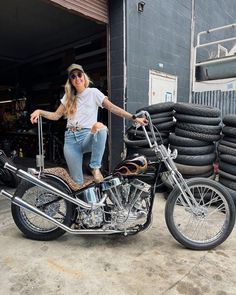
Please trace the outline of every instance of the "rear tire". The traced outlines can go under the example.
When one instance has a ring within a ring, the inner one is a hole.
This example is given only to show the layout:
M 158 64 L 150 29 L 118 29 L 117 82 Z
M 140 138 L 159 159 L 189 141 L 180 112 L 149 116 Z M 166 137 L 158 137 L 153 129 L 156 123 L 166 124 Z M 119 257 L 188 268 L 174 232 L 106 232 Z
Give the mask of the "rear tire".
M 186 182 L 193 195 L 196 195 L 197 206 L 194 205 L 190 198 L 188 199 L 192 204 L 194 211 L 193 211 L 184 199 L 180 189 L 176 186 L 169 195 L 166 203 L 165 214 L 166 223 L 170 232 L 177 241 L 189 249 L 198 250 L 209 250 L 219 245 L 225 241 L 230 234 L 234 226 L 235 220 L 235 205 L 229 193 L 223 186 L 216 182 L 209 179 L 199 178 L 195 178 Z
M 18 187 L 14 195 L 31 204 L 50 216 L 61 222 L 61 223 L 70 227 L 72 223 L 73 204 L 54 194 L 46 190 L 28 182 L 22 181 Z M 15 223 L 20 230 L 26 237 L 31 239 L 38 240 L 47 241 L 55 239 L 63 235 L 65 231 L 50 221 L 36 214 L 18 206 L 12 203 L 11 207 L 12 213 L 13 218 Z M 65 186 L 55 180 L 44 178 L 43 181 L 68 194 L 69 193 Z

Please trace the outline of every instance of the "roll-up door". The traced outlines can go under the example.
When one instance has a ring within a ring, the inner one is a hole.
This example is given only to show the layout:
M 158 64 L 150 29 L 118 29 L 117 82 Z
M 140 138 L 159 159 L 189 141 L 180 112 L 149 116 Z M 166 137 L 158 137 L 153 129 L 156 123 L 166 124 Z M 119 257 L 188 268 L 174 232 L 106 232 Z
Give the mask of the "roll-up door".
M 107 0 L 50 0 L 50 2 L 52 2 L 64 7 L 65 8 L 69 10 L 71 10 L 80 14 L 84 16 L 95 20 L 99 22 L 106 23 L 108 23 L 108 9 Z

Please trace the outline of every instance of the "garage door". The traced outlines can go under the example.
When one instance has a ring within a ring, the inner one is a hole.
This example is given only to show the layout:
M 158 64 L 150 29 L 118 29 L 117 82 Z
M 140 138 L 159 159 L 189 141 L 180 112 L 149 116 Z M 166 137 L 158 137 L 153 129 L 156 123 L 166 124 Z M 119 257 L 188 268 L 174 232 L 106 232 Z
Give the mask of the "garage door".
M 78 13 L 86 17 L 91 18 L 99 22 L 106 23 L 108 23 L 108 9 L 107 0 L 53 0 L 49 1 L 52 2 Z

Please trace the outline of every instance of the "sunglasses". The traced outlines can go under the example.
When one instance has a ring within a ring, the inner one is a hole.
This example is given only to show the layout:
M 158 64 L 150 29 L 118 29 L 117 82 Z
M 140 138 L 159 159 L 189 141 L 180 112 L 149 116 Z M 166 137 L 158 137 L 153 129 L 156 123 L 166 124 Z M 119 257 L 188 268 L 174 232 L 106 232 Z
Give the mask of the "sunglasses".
M 77 72 L 79 73 L 73 73 L 68 77 L 72 80 L 73 80 L 77 78 L 81 78 L 83 75 L 83 73 L 81 72 Z

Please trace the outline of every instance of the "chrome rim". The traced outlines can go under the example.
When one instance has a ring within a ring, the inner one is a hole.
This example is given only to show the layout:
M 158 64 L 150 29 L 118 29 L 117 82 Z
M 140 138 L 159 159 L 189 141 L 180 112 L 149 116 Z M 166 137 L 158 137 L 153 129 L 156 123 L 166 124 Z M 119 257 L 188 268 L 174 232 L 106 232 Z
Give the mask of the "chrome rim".
M 63 223 L 66 215 L 66 205 L 65 200 L 52 193 L 38 187 L 32 187 L 25 192 L 22 199 L 31 205 L 36 207 L 43 212 L 60 222 Z M 20 209 L 20 213 L 24 222 L 25 222 L 27 226 L 34 230 L 40 231 L 45 233 L 46 232 L 50 232 L 56 229 L 58 227 L 48 220 L 32 212 L 21 207 Z
M 198 185 L 194 186 L 191 186 L 190 189 L 193 195 L 197 201 L 197 206 L 192 205 L 193 207 L 193 211 L 184 199 L 182 194 L 180 194 L 176 201 L 174 205 L 173 219 L 175 226 L 179 232 L 183 235 L 183 237 L 196 243 L 208 243 L 212 242 L 216 240 L 221 236 L 224 231 L 225 226 L 229 221 L 230 212 L 228 204 L 225 198 L 221 192 L 216 189 L 206 185 Z

